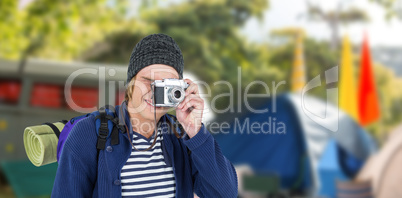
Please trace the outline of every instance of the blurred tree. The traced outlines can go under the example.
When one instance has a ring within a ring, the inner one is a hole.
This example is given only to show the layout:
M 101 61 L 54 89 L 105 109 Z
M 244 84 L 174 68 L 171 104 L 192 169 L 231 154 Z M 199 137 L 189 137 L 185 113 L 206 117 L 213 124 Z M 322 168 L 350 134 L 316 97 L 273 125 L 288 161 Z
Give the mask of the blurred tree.
M 390 19 L 394 17 L 399 18 L 397 19 L 402 20 L 402 1 L 400 0 L 371 0 L 369 1 L 374 2 L 380 5 L 385 8 L 386 13 L 385 18 L 389 20 Z
M 286 27 L 288 28 L 273 29 L 270 34 L 270 36 L 277 37 L 284 37 L 282 36 L 289 37 L 295 37 L 295 35 L 300 34 L 302 34 L 304 38 L 305 35 L 306 36 L 305 32 L 302 28 L 296 27 Z
M 109 5 L 106 0 L 98 1 L 81 1 L 77 0 L 69 1 L 36 0 L 32 2 L 25 7 L 19 7 L 19 1 L 13 0 L 2 0 L 0 3 L 0 38 L 1 42 L 0 51 L 0 57 L 10 59 L 19 59 L 31 55 L 38 57 L 45 57 L 53 59 L 72 59 L 89 47 L 93 45 L 95 41 L 101 40 L 109 33 L 120 30 L 124 27 L 125 15 L 125 1 L 114 1 L 113 5 Z
M 293 38 L 292 42 L 293 42 L 295 47 L 294 51 L 292 71 L 291 78 L 289 79 L 291 84 L 291 91 L 296 92 L 302 91 L 303 87 L 305 87 L 306 83 L 305 67 L 304 58 L 304 48 L 303 46 L 305 34 L 304 30 L 302 28 L 292 27 L 288 27 L 290 28 L 275 29 L 271 31 L 271 36 L 284 37 L 289 37 Z
M 389 131 L 401 124 L 402 120 L 402 116 L 400 112 L 402 111 L 402 90 L 398 88 L 402 86 L 402 79 L 396 77 L 393 71 L 385 66 L 378 64 L 374 64 L 374 72 L 376 80 L 377 90 L 379 97 L 380 104 L 381 110 L 380 121 L 373 124 L 366 128 L 375 135 L 378 140 L 385 140 L 387 136 Z
M 247 43 L 246 38 L 239 35 L 238 31 L 250 17 L 261 18 L 263 12 L 268 6 L 268 2 L 264 0 L 253 0 L 249 1 L 235 0 L 208 0 L 204 1 L 190 1 L 165 7 L 154 7 L 142 9 L 138 18 L 133 19 L 143 24 L 141 31 L 127 33 L 123 32 L 113 35 L 99 46 L 106 46 L 103 51 L 82 58 L 86 60 L 100 62 L 117 62 L 127 64 L 129 57 L 134 46 L 142 37 L 152 33 L 165 33 L 173 37 L 179 45 L 184 55 L 186 71 L 192 72 L 212 87 L 210 95 L 215 96 L 219 93 L 228 92 L 232 89 L 225 85 L 213 85 L 216 81 L 224 80 L 230 82 L 236 97 L 238 81 L 238 75 L 241 75 L 241 88 L 246 87 L 251 81 L 259 80 L 269 84 L 283 77 L 281 70 L 270 67 L 269 62 L 270 55 L 267 44 L 255 44 Z M 229 97 L 223 97 L 215 101 L 217 108 L 222 109 L 228 106 Z M 250 88 L 250 93 L 262 93 L 266 91 L 263 86 L 255 85 Z M 233 101 L 235 105 L 239 98 L 235 97 Z M 238 65 L 241 69 L 241 74 L 238 73 Z
M 331 50 L 329 42 L 317 41 L 307 37 L 304 41 L 304 52 L 306 72 L 306 82 L 308 82 L 312 79 L 321 74 L 323 80 L 324 77 L 324 72 L 329 69 L 335 66 L 339 65 L 339 53 Z M 294 42 L 289 42 L 282 45 L 276 47 L 271 50 L 271 65 L 281 70 L 282 71 L 286 72 L 285 77 L 287 81 L 291 79 L 291 74 L 294 56 Z M 310 94 L 326 100 L 326 87 L 324 83 L 322 85 L 313 89 L 308 92 Z M 276 37 L 289 34 L 287 32 L 275 31 L 272 35 Z M 290 84 L 286 84 L 285 90 L 290 90 Z
M 328 24 L 331 31 L 331 49 L 336 50 L 339 44 L 339 24 L 346 24 L 358 22 L 365 22 L 369 21 L 369 17 L 364 10 L 357 8 L 351 8 L 347 10 L 342 10 L 342 5 L 340 2 L 335 10 L 324 11 L 321 7 L 312 4 L 308 1 L 306 1 L 308 10 L 308 16 L 309 20 L 316 21 L 323 21 Z

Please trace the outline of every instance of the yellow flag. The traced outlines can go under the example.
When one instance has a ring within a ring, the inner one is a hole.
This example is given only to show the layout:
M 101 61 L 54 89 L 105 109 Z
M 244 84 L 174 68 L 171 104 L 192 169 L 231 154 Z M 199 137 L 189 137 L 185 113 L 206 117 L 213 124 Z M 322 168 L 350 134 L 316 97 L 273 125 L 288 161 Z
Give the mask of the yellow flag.
M 342 48 L 341 60 L 340 71 L 340 80 L 339 84 L 340 94 L 340 98 L 339 105 L 341 109 L 347 113 L 353 118 L 358 121 L 357 95 L 355 78 L 353 65 L 351 48 L 349 40 L 347 36 L 343 37 Z
M 306 84 L 305 73 L 305 69 L 303 51 L 303 36 L 300 32 L 296 34 L 296 39 L 294 55 L 293 66 L 291 80 L 291 90 L 294 91 L 301 91 L 305 85 Z

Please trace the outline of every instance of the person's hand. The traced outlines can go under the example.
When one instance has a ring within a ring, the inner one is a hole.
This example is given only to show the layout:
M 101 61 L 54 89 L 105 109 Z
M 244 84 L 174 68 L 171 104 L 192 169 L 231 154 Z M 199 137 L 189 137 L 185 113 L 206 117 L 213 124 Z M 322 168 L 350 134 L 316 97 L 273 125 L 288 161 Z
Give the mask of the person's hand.
M 202 125 L 202 118 L 204 107 L 204 101 L 199 95 L 198 85 L 194 83 L 188 79 L 183 80 L 189 84 L 185 94 L 185 98 L 176 108 L 176 116 L 178 120 L 183 127 L 189 137 L 191 138 L 196 135 L 199 131 Z

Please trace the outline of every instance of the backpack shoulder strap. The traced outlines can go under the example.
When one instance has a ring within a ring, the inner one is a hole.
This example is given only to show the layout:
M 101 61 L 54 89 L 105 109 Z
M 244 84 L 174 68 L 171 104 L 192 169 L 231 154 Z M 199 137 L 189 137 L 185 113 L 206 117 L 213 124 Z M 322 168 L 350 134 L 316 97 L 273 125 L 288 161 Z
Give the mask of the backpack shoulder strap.
M 97 148 L 98 150 L 102 150 L 105 149 L 106 140 L 109 135 L 108 122 L 106 116 L 106 112 L 104 111 L 100 111 L 100 127 L 96 130 L 98 131 Z
M 96 131 L 98 136 L 97 143 L 97 150 L 101 150 L 105 149 L 107 139 L 111 136 L 111 145 L 115 145 L 119 144 L 118 125 L 119 120 L 116 115 L 114 108 L 111 106 L 107 105 L 92 113 L 91 114 L 96 117 L 95 118 L 96 126 Z

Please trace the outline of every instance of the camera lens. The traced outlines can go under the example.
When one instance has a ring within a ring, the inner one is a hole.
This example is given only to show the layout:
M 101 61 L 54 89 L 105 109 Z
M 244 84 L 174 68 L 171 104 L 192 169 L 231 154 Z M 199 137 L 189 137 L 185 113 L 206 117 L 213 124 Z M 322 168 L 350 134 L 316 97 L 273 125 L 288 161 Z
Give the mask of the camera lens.
M 178 90 L 177 89 L 174 93 L 174 97 L 177 99 L 179 99 L 181 96 L 181 92 Z
M 171 103 L 177 104 L 181 102 L 184 98 L 184 90 L 180 87 L 175 87 L 168 90 L 170 91 L 167 91 L 167 94 L 169 99 Z

